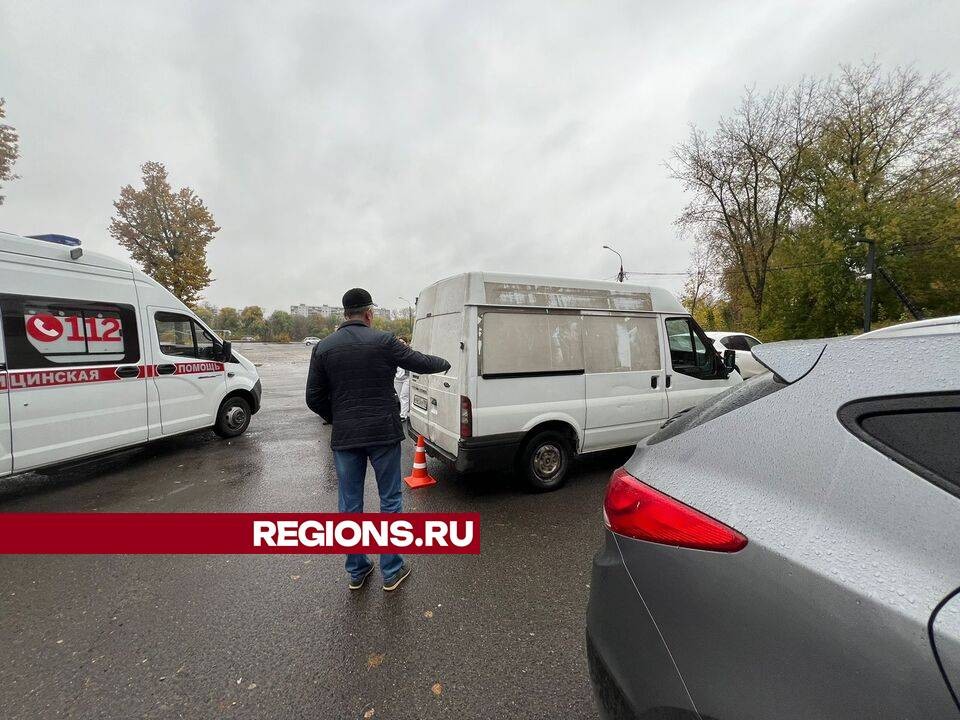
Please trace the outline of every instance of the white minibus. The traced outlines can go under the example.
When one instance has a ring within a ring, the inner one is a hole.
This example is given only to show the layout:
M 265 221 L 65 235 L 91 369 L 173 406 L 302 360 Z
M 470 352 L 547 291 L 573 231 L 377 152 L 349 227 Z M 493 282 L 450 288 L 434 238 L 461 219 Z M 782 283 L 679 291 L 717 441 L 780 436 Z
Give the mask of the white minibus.
M 0 476 L 53 465 L 193 430 L 210 428 L 226 438 L 243 434 L 260 405 L 261 385 L 255 365 L 235 352 L 169 291 L 126 262 L 83 250 L 78 239 L 60 235 L 26 237 L 0 232 L 0 309 L 3 321 L 0 336 Z
M 469 272 L 439 281 L 423 290 L 418 298 L 412 345 L 417 350 L 446 358 L 452 365 L 447 374 L 411 377 L 410 436 L 423 435 L 429 454 L 446 459 L 460 472 L 516 468 L 536 490 L 552 490 L 562 485 L 574 455 L 633 445 L 660 427 L 670 417 L 741 381 L 732 351 L 721 357 L 695 321 L 671 293 L 661 288 L 609 282 L 475 272 Z

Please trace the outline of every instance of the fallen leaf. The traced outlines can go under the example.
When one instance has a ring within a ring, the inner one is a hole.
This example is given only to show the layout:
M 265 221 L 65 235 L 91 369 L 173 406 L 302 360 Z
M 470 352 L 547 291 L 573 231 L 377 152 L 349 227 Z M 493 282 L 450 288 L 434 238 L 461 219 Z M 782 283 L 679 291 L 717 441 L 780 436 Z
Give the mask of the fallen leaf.
M 248 690 L 252 690 L 256 688 L 258 684 L 254 683 L 250 683 L 247 687 L 246 689 Z
M 424 612 L 424 617 L 430 619 L 428 618 L 432 618 L 434 614 L 431 610 L 428 610 Z
M 295 581 L 300 579 L 302 577 L 299 575 L 291 575 L 291 580 L 293 580 Z
M 374 717 L 375 713 L 375 712 L 374 708 L 371 708 L 364 712 L 363 717 L 365 720 L 369 720 L 369 719 Z
M 368 657 L 367 662 L 367 670 L 372 669 L 380 666 L 383 662 L 385 655 L 381 654 L 375 654 Z
M 438 697 L 442 694 L 442 684 L 438 682 L 433 685 L 431 689 L 434 695 Z

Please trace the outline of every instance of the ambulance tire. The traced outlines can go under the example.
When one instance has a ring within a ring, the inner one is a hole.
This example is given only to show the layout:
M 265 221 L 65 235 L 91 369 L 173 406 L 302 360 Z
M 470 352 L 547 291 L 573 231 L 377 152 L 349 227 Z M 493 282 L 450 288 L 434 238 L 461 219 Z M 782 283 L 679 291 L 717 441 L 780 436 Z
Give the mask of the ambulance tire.
M 215 433 L 222 438 L 234 438 L 245 432 L 249 424 L 251 415 L 249 403 L 243 398 L 239 396 L 233 396 L 225 400 L 219 408 L 214 429 Z
M 559 489 L 565 482 L 573 458 L 568 438 L 562 433 L 552 430 L 546 430 L 530 438 L 523 447 L 518 458 L 518 470 L 531 490 L 538 492 L 547 492 Z

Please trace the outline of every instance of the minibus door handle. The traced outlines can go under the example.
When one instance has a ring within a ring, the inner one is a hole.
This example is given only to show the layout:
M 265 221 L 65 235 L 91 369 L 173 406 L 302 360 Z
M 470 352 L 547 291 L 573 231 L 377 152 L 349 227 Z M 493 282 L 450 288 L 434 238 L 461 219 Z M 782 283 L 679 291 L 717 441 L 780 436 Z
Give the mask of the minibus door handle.
M 671 376 L 672 375 L 668 374 L 665 377 L 665 387 L 670 389 L 671 385 Z
M 121 378 L 128 378 L 137 377 L 139 374 L 139 367 L 135 366 L 121 366 L 116 368 L 116 375 Z
M 158 374 L 163 375 L 167 375 L 176 373 L 176 365 L 171 363 L 157 365 L 156 369 Z
M 658 380 L 659 376 L 658 375 L 655 375 L 651 376 L 651 388 L 656 389 L 658 386 Z

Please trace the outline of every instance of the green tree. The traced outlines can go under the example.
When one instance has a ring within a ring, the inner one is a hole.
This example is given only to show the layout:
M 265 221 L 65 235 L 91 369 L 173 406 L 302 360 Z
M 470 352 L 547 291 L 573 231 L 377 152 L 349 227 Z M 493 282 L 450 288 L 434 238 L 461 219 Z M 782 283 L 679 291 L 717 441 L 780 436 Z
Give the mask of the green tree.
M 259 337 L 265 334 L 267 329 L 263 309 L 259 306 L 246 306 L 240 313 L 240 325 L 243 335 Z
M 217 308 L 211 304 L 206 302 L 199 303 L 193 308 L 198 317 L 212 328 L 218 328 L 218 316 L 219 312 Z
M 221 308 L 218 316 L 219 330 L 227 331 L 232 334 L 237 334 L 241 328 L 241 320 L 238 311 L 234 308 L 229 306 Z
M 0 122 L 0 178 L 0 182 L 12 181 L 20 177 L 13 173 L 13 167 L 19 156 L 19 136 L 16 130 L 11 126 Z M 5 99 L 0 97 L 0 121 L 5 118 Z M 4 196 L 0 193 L 0 205 L 4 204 Z
M 277 310 L 272 313 L 267 320 L 268 331 L 271 339 L 277 342 L 288 342 L 292 339 L 293 323 L 293 318 L 289 313 L 281 310 Z
M 199 300 L 202 292 L 211 283 L 211 273 L 206 261 L 207 246 L 220 229 L 215 223 L 212 215 L 203 202 L 190 187 L 185 187 L 175 192 L 171 188 L 164 165 L 157 162 L 147 162 L 142 167 L 143 190 L 138 190 L 129 185 L 122 188 L 119 199 L 113 203 L 117 213 L 110 223 L 110 233 L 145 271 L 185 303 L 192 306 Z

